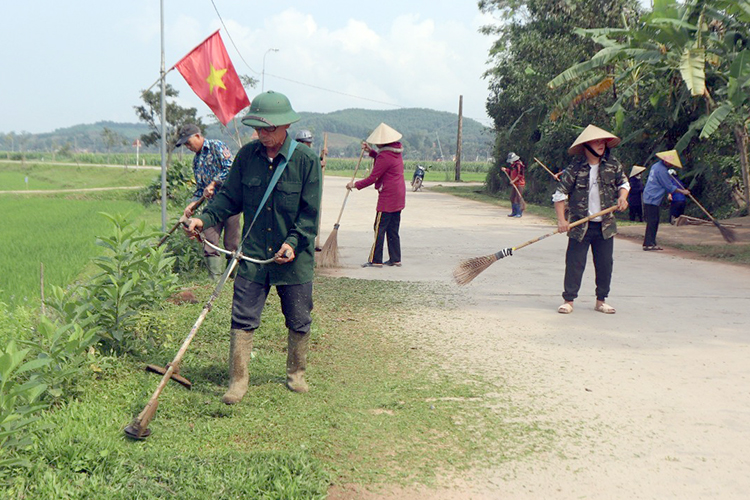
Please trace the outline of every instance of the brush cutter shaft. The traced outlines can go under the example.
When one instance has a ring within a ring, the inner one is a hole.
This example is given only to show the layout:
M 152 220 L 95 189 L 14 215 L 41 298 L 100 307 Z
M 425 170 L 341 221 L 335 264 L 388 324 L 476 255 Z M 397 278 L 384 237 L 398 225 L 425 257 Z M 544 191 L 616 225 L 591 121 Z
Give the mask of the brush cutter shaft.
M 169 237 L 184 221 L 182 217 L 178 221 L 160 240 L 156 246 L 158 249 Z M 205 196 L 201 196 L 201 197 L 197 202 L 193 210 L 195 211 L 205 200 Z
M 212 307 L 213 302 L 217 299 L 224 285 L 232 272 L 238 263 L 238 259 L 236 255 L 230 262 L 211 296 L 205 305 L 202 311 L 175 357 L 169 365 L 157 388 L 140 414 L 134 420 L 131 424 L 128 429 L 136 435 L 132 435 L 126 431 L 127 436 L 137 439 L 144 437 L 149 424 L 155 414 L 158 403 L 158 399 L 161 393 L 168 383 L 173 373 L 177 369 L 189 346 Z

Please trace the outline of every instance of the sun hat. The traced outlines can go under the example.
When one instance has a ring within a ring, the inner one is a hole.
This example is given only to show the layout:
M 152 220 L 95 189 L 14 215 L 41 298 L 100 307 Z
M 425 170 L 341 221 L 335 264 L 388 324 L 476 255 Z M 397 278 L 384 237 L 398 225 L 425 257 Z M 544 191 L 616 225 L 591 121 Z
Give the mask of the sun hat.
M 506 160 L 507 163 L 512 163 L 520 159 L 520 158 L 515 152 L 512 152 L 508 153 Z
M 294 111 L 288 98 L 283 94 L 272 91 L 268 91 L 258 95 L 252 100 L 249 112 L 242 120 L 243 124 L 251 127 L 258 128 L 281 126 L 290 124 L 300 120 L 300 116 Z
M 183 125 L 179 131 L 179 138 L 174 147 L 179 147 L 185 144 L 193 135 L 202 133 L 200 129 L 197 125 L 191 123 Z
M 621 141 L 618 137 L 602 129 L 590 124 L 583 131 L 569 148 L 567 152 L 571 155 L 584 154 L 584 144 L 599 139 L 605 139 L 607 147 L 610 148 L 616 147 Z
M 678 154 L 676 150 L 668 150 L 670 151 L 665 151 L 657 153 L 656 154 L 657 157 L 675 167 L 680 168 L 684 168 L 681 162 Z
M 364 142 L 377 145 L 382 144 L 389 144 L 397 141 L 402 138 L 402 134 L 384 123 L 380 123 L 373 131 Z
M 632 177 L 641 173 L 645 171 L 646 169 L 645 167 L 637 165 L 634 165 L 631 170 L 629 177 Z

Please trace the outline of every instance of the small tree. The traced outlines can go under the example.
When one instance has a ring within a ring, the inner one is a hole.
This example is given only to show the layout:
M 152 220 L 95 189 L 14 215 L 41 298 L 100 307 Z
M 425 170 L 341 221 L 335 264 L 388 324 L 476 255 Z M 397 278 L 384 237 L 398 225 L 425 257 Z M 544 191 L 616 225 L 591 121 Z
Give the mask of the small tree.
M 180 107 L 174 99 L 180 94 L 168 83 L 165 87 L 166 107 L 166 132 L 167 166 L 171 165 L 172 154 L 179 136 L 179 131 L 182 126 L 188 123 L 196 124 L 203 132 L 205 127 L 201 119 L 197 117 L 197 109 Z M 157 145 L 161 139 L 161 128 L 159 120 L 160 108 L 160 92 L 144 91 L 141 96 L 145 104 L 134 107 L 137 117 L 149 126 L 151 132 L 140 137 L 145 146 Z
M 107 162 L 110 163 L 110 151 L 113 146 L 123 145 L 127 144 L 125 140 L 121 135 L 114 131 L 106 127 L 104 127 L 101 133 L 103 140 L 105 144 L 107 156 Z

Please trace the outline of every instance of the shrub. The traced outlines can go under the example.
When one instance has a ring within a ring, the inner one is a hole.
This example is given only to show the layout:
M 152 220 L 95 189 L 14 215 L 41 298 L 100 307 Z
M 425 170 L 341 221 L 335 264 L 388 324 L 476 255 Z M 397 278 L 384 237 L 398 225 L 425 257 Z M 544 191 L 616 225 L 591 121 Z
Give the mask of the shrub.
M 128 221 L 126 217 L 103 214 L 113 223 L 115 231 L 111 237 L 99 237 L 96 243 L 110 250 L 111 254 L 98 257 L 92 261 L 103 271 L 87 283 L 67 290 L 53 286 L 47 304 L 57 312 L 63 323 L 75 323 L 85 329 L 93 329 L 103 342 L 103 346 L 122 353 L 130 348 L 127 332 L 132 331 L 139 310 L 160 304 L 177 291 L 177 276 L 171 271 L 175 258 L 169 255 L 164 247 L 154 248 L 154 234 L 146 234 L 144 222 L 136 226 Z

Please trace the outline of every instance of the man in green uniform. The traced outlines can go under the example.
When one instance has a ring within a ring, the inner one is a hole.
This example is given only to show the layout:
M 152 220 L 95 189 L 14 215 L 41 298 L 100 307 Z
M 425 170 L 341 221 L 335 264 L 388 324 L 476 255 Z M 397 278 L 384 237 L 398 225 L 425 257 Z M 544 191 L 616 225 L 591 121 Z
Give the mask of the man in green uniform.
M 227 405 L 237 403 L 244 397 L 248 386 L 248 364 L 252 350 L 253 332 L 259 326 L 261 313 L 271 286 L 276 286 L 288 330 L 287 387 L 294 392 L 308 392 L 304 377 L 310 332 L 314 259 L 314 243 L 317 232 L 322 182 L 320 160 L 308 147 L 299 147 L 287 133 L 290 124 L 300 119 L 285 95 L 269 90 L 253 98 L 249 114 L 241 121 L 257 131 L 259 139 L 243 146 L 237 154 L 228 178 L 223 188 L 211 201 L 202 214 L 189 220 L 189 231 L 195 231 L 215 225 L 237 213 L 244 212 L 242 254 L 260 260 L 275 257 L 275 264 L 261 265 L 242 260 L 235 280 L 232 310 L 230 349 L 230 387 L 222 399 Z M 286 166 L 265 203 L 260 206 L 275 171 L 286 162 Z

